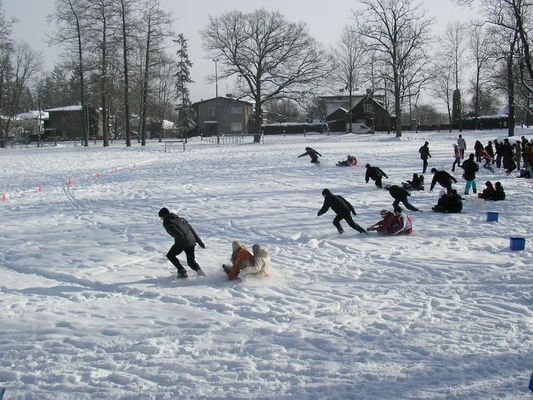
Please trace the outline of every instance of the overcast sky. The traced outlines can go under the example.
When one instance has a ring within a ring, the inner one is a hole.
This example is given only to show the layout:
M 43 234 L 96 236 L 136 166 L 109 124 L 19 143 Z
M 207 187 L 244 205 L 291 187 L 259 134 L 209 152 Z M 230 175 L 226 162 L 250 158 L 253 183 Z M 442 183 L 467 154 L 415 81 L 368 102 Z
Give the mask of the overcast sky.
M 194 84 L 190 86 L 192 102 L 216 96 L 214 84 L 208 82 L 208 75 L 214 73 L 214 63 L 207 56 L 202 47 L 199 32 L 206 27 L 209 15 L 216 16 L 227 10 L 235 10 L 249 11 L 261 8 L 280 12 L 291 22 L 305 22 L 311 35 L 317 40 L 327 46 L 335 45 L 345 24 L 349 23 L 353 16 L 352 11 L 360 6 L 358 0 L 308 0 L 304 1 L 288 0 L 191 0 L 184 1 L 171 0 L 160 0 L 162 8 L 172 13 L 175 20 L 174 31 L 183 34 L 188 39 L 190 57 L 193 64 L 191 72 Z M 58 59 L 60 49 L 56 47 L 49 47 L 45 36 L 53 31 L 53 27 L 47 25 L 46 16 L 54 11 L 55 0 L 1 0 L 7 17 L 13 17 L 20 21 L 14 27 L 14 40 L 28 42 L 33 49 L 42 51 L 46 69 L 51 69 Z M 451 0 L 422 0 L 427 15 L 436 19 L 435 32 L 440 32 L 448 22 L 464 19 L 470 14 L 469 10 L 458 6 Z M 223 95 L 232 91 L 231 84 L 219 80 L 219 94 Z

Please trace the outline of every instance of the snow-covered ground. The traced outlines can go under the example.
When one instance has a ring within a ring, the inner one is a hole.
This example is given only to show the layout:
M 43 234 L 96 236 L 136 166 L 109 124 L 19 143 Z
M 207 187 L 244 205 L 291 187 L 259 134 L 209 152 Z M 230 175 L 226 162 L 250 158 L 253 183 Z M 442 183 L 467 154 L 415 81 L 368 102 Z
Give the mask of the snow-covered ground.
M 426 192 L 412 192 L 411 202 L 425 212 L 412 214 L 415 232 L 412 236 L 383 237 L 376 234 L 362 235 L 344 225 L 346 233 L 340 237 L 332 224 L 333 212 L 317 217 L 322 200 L 323 187 L 350 200 L 357 211 L 356 222 L 366 227 L 380 219 L 379 210 L 391 206 L 391 196 L 364 180 L 365 164 L 379 165 L 390 177 L 385 183 L 401 183 L 422 169 L 417 149 L 428 139 L 432 156 L 429 167 L 450 169 L 456 132 L 406 133 L 400 138 L 384 133 L 373 135 L 266 136 L 264 144 L 217 144 L 192 139 L 184 152 L 178 147 L 167 153 L 158 142 L 128 148 L 118 143 L 108 148 L 72 146 L 0 149 L 0 219 L 0 387 L 6 387 L 5 399 L 511 399 L 532 399 L 527 387 L 533 368 L 533 212 L 532 181 L 481 170 L 477 177 L 479 190 L 487 179 L 502 182 L 508 197 L 504 202 L 484 202 L 467 195 L 463 213 L 447 215 L 431 212 L 441 188 L 428 192 L 431 173 L 426 173 Z M 187 218 L 207 245 L 206 251 L 197 247 L 197 259 L 208 275 L 178 281 L 165 255 L 172 243 L 156 213 L 163 205 Z M 230 258 L 231 242 L 237 238 L 248 246 L 260 242 L 271 251 L 273 272 L 269 278 L 261 281 L 227 281 L 219 266 Z M 503 131 L 463 132 L 470 150 L 475 142 L 506 137 Z M 321 166 L 312 165 L 307 158 L 296 158 L 310 145 L 323 154 Z M 356 168 L 338 168 L 335 163 L 354 153 L 359 162 Z M 526 237 L 526 251 L 510 251 L 510 237 Z M 486 211 L 499 212 L 499 222 L 486 222 Z M 456 170 L 457 188 L 462 193 L 465 184 Z M 516 133 L 533 139 L 531 128 Z

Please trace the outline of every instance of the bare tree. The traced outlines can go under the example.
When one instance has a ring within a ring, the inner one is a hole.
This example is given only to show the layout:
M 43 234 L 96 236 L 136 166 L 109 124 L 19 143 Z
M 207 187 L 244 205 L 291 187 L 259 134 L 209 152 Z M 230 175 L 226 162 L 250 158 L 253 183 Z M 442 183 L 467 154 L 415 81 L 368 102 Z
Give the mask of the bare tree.
M 82 127 L 82 135 L 84 139 L 84 145 L 88 146 L 89 139 L 88 118 L 86 107 L 86 102 L 84 90 L 85 86 L 84 78 L 85 74 L 84 56 L 85 48 L 85 43 L 84 39 L 87 28 L 85 17 L 85 13 L 87 9 L 87 4 L 86 0 L 56 0 L 55 10 L 55 14 L 48 16 L 49 21 L 55 22 L 57 30 L 50 40 L 52 44 L 67 44 L 67 52 L 76 54 L 77 73 L 79 78 L 79 85 L 80 89 L 79 98 L 83 116 Z
M 161 53 L 165 43 L 165 39 L 173 36 L 172 32 L 170 28 L 171 20 L 170 14 L 162 10 L 160 6 L 159 0 L 147 0 L 144 9 L 142 19 L 144 23 L 144 67 L 142 75 L 141 114 L 140 112 L 140 137 L 142 146 L 146 146 L 146 129 L 147 107 L 149 91 L 150 76 L 152 68 L 160 62 L 161 58 L 156 55 Z
M 342 85 L 343 90 L 348 90 L 349 99 L 348 122 L 349 126 L 348 131 L 353 132 L 352 124 L 353 92 L 357 90 L 358 84 L 361 81 L 362 69 L 365 63 L 364 58 L 366 50 L 362 37 L 358 34 L 356 30 L 349 27 L 345 27 L 342 32 L 338 46 L 333 51 L 333 63 L 334 79 Z
M 130 45 L 129 41 L 131 38 L 134 27 L 138 22 L 135 18 L 135 8 L 138 4 L 138 0 L 119 0 L 118 6 L 121 24 L 121 30 L 123 58 L 123 69 L 122 69 L 124 84 L 123 105 L 124 103 L 124 127 L 126 138 L 126 146 L 131 146 L 130 108 L 129 101 L 129 56 Z
M 486 22 L 502 29 L 515 32 L 518 38 L 516 44 L 520 57 L 520 66 L 524 69 L 526 73 L 522 73 L 522 82 L 528 92 L 533 95 L 533 55 L 530 47 L 531 45 L 530 38 L 533 14 L 533 3 L 529 0 L 455 0 L 458 4 L 471 5 L 475 3 L 479 3 L 486 17 Z
M 491 48 L 492 38 L 487 33 L 485 28 L 481 24 L 473 23 L 470 28 L 467 39 L 467 44 L 470 51 L 470 58 L 472 61 L 475 68 L 474 72 L 473 89 L 474 87 L 473 105 L 473 109 L 475 120 L 475 128 L 478 129 L 479 116 L 480 112 L 480 107 L 482 79 L 487 64 L 491 58 L 492 51 Z
M 249 96 L 255 101 L 254 127 L 256 134 L 255 141 L 259 142 L 262 123 L 262 105 L 275 99 L 289 98 L 298 99 L 311 88 L 320 84 L 322 79 L 329 74 L 328 59 L 324 51 L 308 33 L 305 24 L 288 22 L 279 12 L 271 12 L 264 9 L 259 9 L 247 14 L 237 11 L 229 11 L 218 17 L 210 17 L 207 28 L 202 32 L 205 47 L 215 59 L 220 60 L 223 65 L 220 77 L 236 77 L 240 92 L 239 97 Z
M 444 57 L 439 57 L 440 53 L 437 53 L 436 57 L 439 61 L 434 64 L 433 69 L 433 75 L 434 77 L 432 81 L 431 88 L 432 92 L 436 97 L 444 102 L 446 106 L 449 128 L 450 133 L 452 130 L 453 123 L 452 114 L 452 103 L 454 87 L 454 79 L 453 68 L 449 60 Z
M 396 136 L 401 136 L 402 132 L 401 121 L 403 99 L 410 93 L 405 93 L 416 83 L 417 75 L 422 69 L 422 65 L 427 59 L 425 50 L 430 40 L 430 26 L 432 21 L 426 17 L 421 4 L 413 4 L 411 0 L 360 0 L 364 7 L 363 13 L 355 18 L 360 21 L 358 31 L 368 40 L 370 48 L 378 55 L 385 64 L 389 72 L 388 78 L 392 85 L 391 92 L 394 97 L 394 107 L 396 118 Z
M 108 82 L 110 82 L 109 76 L 110 60 L 117 48 L 116 39 L 112 36 L 113 32 L 112 28 L 117 22 L 117 15 L 113 6 L 114 4 L 112 0 L 89 0 L 89 6 L 86 14 L 86 18 L 89 25 L 87 41 L 95 58 L 94 62 L 97 72 L 101 112 L 103 143 L 104 148 L 109 146 L 109 93 Z

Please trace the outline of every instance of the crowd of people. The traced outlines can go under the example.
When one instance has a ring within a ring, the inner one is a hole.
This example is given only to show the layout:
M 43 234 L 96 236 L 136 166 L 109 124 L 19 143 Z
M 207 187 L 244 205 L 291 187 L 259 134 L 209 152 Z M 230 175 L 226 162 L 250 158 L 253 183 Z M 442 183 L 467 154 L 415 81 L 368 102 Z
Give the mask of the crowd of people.
M 413 222 L 411 217 L 404 213 L 400 203 L 410 211 L 422 211 L 408 201 L 412 191 L 424 191 L 424 178 L 431 156 L 428 141 L 418 149 L 422 163 L 422 174 L 413 173 L 411 180 L 407 180 L 399 185 L 383 185 L 383 179 L 389 179 L 388 175 L 377 166 L 365 164 L 365 182 L 373 181 L 376 187 L 386 189 L 393 199 L 392 211 L 380 210 L 381 220 L 365 229 L 355 222 L 352 217 L 357 215 L 353 205 L 342 196 L 333 194 L 328 188 L 322 189 L 323 204 L 316 216 L 321 216 L 330 209 L 336 214 L 333 223 L 339 234 L 343 234 L 344 230 L 340 223 L 344 220 L 351 228 L 362 234 L 368 234 L 368 231 L 375 231 L 382 235 L 413 234 Z M 456 167 L 463 170 L 462 178 L 465 180 L 464 195 L 468 197 L 470 190 L 481 199 L 489 201 L 500 201 L 505 199 L 505 191 L 500 181 L 494 184 L 489 180 L 485 182 L 485 188 L 477 194 L 476 175 L 479 171 L 479 164 L 484 162 L 483 167 L 492 172 L 503 167 L 507 175 L 518 169 L 520 177 L 533 178 L 533 140 L 529 143 L 524 136 L 512 144 L 509 139 L 489 141 L 485 147 L 478 139 L 473 146 L 474 151 L 465 161 L 466 142 L 461 134 L 453 145 L 454 151 L 451 171 L 455 172 Z M 189 267 L 199 275 L 206 275 L 195 259 L 195 248 L 196 244 L 205 249 L 205 245 L 186 219 L 170 212 L 167 208 L 163 208 L 158 212 L 167 233 L 174 238 L 174 243 L 165 257 L 177 268 L 177 278 L 188 278 L 188 273 L 178 259 L 178 255 L 184 251 Z M 236 240 L 232 243 L 231 264 L 223 264 L 222 268 L 229 280 L 248 277 L 264 278 L 270 273 L 270 256 L 268 250 L 259 244 L 253 244 L 251 253 L 243 244 Z M 430 171 L 433 175 L 429 191 L 432 192 L 438 183 L 443 190 L 432 210 L 439 213 L 460 213 L 463 209 L 463 198 L 453 186 L 458 183 L 457 179 L 447 171 L 433 167 Z M 311 163 L 318 164 L 322 154 L 310 147 L 306 147 L 305 152 L 297 157 L 310 156 Z M 348 155 L 346 160 L 339 161 L 336 166 L 357 166 L 356 156 Z

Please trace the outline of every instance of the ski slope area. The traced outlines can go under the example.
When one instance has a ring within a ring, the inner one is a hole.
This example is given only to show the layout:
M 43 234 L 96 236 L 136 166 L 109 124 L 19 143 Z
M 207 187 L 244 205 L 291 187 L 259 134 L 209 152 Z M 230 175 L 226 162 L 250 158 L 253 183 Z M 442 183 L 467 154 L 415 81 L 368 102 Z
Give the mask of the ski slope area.
M 217 144 L 192 138 L 184 151 L 177 146 L 167 153 L 157 141 L 128 148 L 118 142 L 105 149 L 98 145 L 0 149 L 0 230 L 0 387 L 6 387 L 6 399 L 531 399 L 527 386 L 533 369 L 533 182 L 481 168 L 476 181 L 481 192 L 487 179 L 502 182 L 508 198 L 502 202 L 484 202 L 471 193 L 465 197 L 462 214 L 433 213 L 441 187 L 429 192 L 430 168 L 450 170 L 458 132 L 405 132 L 400 139 L 391 134 L 266 136 L 264 143 Z M 325 187 L 351 201 L 357 213 L 355 221 L 366 228 L 380 219 L 379 210 L 392 207 L 389 193 L 364 180 L 366 163 L 378 166 L 389 175 L 383 184 L 399 184 L 422 170 L 418 149 L 427 139 L 431 154 L 424 192 L 413 192 L 409 201 L 424 212 L 409 212 L 415 228 L 412 236 L 385 237 L 373 232 L 363 236 L 342 223 L 346 234 L 339 235 L 332 223 L 333 211 L 317 217 Z M 164 206 L 188 219 L 208 248 L 196 248 L 197 260 L 208 276 L 175 281 L 175 270 L 165 256 L 172 243 L 156 213 Z M 239 240 L 249 248 L 256 242 L 270 249 L 273 273 L 265 280 L 227 281 L 220 265 L 229 261 L 232 240 Z M 469 154 L 476 139 L 486 141 L 506 137 L 504 131 L 464 132 Z M 308 157 L 297 158 L 309 145 L 323 154 L 319 167 L 310 163 Z M 510 251 L 510 237 L 526 238 L 525 251 Z M 335 167 L 351 153 L 359 159 L 357 167 Z M 533 138 L 533 129 L 518 129 L 516 138 Z M 458 168 L 456 189 L 462 194 L 465 183 Z M 499 212 L 499 222 L 487 222 L 487 211 Z

